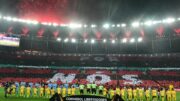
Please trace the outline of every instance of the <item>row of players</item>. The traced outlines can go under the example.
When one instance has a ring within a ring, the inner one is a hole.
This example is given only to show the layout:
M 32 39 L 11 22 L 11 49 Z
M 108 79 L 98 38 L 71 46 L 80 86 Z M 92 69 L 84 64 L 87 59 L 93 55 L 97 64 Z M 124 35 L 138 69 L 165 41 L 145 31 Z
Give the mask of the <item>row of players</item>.
M 149 100 L 153 99 L 153 101 L 157 101 L 158 99 L 162 101 L 171 101 L 176 101 L 176 92 L 171 84 L 168 89 L 162 88 L 158 90 L 158 89 L 154 87 L 150 88 L 136 87 L 117 87 L 113 89 L 114 88 L 107 88 L 102 85 L 97 85 L 94 83 L 90 84 L 91 83 L 84 85 L 85 84 L 75 85 L 71 85 L 71 86 L 66 84 L 62 85 L 58 85 L 57 87 L 53 87 L 52 85 L 38 85 L 40 86 L 21 85 L 17 87 L 15 84 L 13 84 L 7 88 L 7 92 L 12 95 L 17 96 L 23 97 L 27 97 L 27 98 L 31 96 L 34 97 L 45 97 L 49 98 L 55 94 L 57 91 L 57 93 L 62 95 L 62 97 L 73 95 L 82 94 L 92 94 L 96 95 L 98 94 L 106 97 L 111 98 L 116 94 L 120 95 L 124 100 L 128 99 L 128 101 L 134 100 L 135 101 L 139 101 L 137 100 L 143 101 L 144 97 L 146 98 L 146 101 L 151 101 Z

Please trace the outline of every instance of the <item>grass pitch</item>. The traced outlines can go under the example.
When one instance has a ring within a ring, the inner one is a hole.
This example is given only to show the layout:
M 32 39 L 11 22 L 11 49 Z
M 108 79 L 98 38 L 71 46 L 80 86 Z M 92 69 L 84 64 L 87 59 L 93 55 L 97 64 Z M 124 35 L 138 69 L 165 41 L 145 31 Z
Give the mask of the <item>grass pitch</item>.
M 35 98 L 31 97 L 28 98 L 22 97 L 10 96 L 7 98 L 4 97 L 4 89 L 2 88 L 0 88 L 0 101 L 49 101 L 49 99 L 47 98 L 37 98 L 39 97 Z M 180 101 L 180 92 L 177 92 L 177 100 L 175 101 Z M 77 93 L 78 94 L 79 94 L 78 90 Z M 144 99 L 144 101 L 145 101 L 145 100 Z

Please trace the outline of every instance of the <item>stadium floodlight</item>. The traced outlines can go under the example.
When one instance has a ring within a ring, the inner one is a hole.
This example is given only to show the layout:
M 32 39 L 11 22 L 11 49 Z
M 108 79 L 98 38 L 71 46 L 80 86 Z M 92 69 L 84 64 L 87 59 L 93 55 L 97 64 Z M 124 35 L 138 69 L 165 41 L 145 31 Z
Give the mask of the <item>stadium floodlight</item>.
M 141 37 L 139 37 L 138 40 L 138 42 L 142 42 L 143 38 Z
M 166 18 L 168 19 L 164 19 L 163 22 L 164 23 L 171 23 L 175 22 L 175 18 Z
M 105 39 L 103 39 L 103 43 L 106 43 L 108 41 Z
M 115 27 L 114 23 L 112 26 L 113 27 Z
M 64 42 L 66 43 L 70 40 L 67 38 L 63 40 L 65 41 Z
M 76 43 L 76 39 L 72 38 L 74 39 L 71 39 L 72 44 L 73 43 Z
M 56 23 L 51 24 L 55 27 L 57 27 L 59 25 Z
M 94 44 L 95 42 L 95 40 L 93 39 L 91 39 L 91 43 Z
M 69 25 L 66 24 L 60 24 L 61 27 L 65 27 Z
M 12 21 L 17 22 L 19 20 L 16 18 L 12 18 Z
M 89 41 L 86 39 L 85 38 L 84 43 L 87 43 Z
M 162 21 L 160 20 L 156 20 L 158 21 L 154 21 L 151 23 L 156 24 L 162 23 Z
M 130 40 L 130 43 L 134 43 L 135 41 L 134 37 L 133 39 L 132 37 Z
M 178 18 L 176 19 L 180 21 L 180 18 Z
M 2 18 L 1 14 L 0 16 L 0 20 Z
M 120 24 L 117 24 L 117 27 L 120 27 Z
M 61 39 L 62 38 L 57 38 L 57 42 L 58 40 L 60 43 Z
M 112 40 L 112 44 L 115 44 L 115 40 Z
M 134 27 L 139 27 L 140 23 L 138 22 L 133 22 L 132 25 Z
M 48 25 L 48 23 L 47 22 L 43 22 L 40 24 L 44 25 Z
M 86 26 L 88 25 L 84 25 L 84 28 L 88 27 Z
M 120 25 L 122 26 L 120 27 L 126 27 L 126 24 L 124 23 Z
M 12 21 L 12 17 L 6 16 L 8 17 L 4 17 L 2 18 L 8 21 Z
M 127 42 L 127 38 L 123 38 L 122 41 L 122 43 L 126 43 Z
M 94 28 L 97 26 L 94 24 L 92 24 L 91 27 Z
M 102 26 L 106 29 L 107 29 L 111 26 L 109 24 L 105 24 Z
M 144 24 L 148 26 L 151 26 L 153 23 L 153 21 L 149 20 L 150 21 L 146 21 Z

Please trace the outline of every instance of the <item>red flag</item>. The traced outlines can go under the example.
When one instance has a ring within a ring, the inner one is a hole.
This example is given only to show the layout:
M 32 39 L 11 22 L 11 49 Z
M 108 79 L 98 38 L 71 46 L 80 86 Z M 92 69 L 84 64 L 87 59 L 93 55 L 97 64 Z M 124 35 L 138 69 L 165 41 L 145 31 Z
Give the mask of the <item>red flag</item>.
M 57 38 L 59 34 L 59 30 L 57 30 L 53 32 L 54 39 L 55 38 Z
M 42 37 L 45 31 L 45 29 L 44 28 L 40 28 L 38 31 L 37 35 L 38 37 Z
M 157 28 L 156 31 L 158 35 L 158 37 L 163 37 L 164 30 L 165 29 L 161 26 Z
M 174 30 L 178 36 L 179 34 L 180 36 L 180 28 L 175 29 Z
M 21 31 L 23 33 L 20 33 L 24 36 L 28 36 L 27 35 L 29 31 L 29 28 L 25 27 L 23 27 Z

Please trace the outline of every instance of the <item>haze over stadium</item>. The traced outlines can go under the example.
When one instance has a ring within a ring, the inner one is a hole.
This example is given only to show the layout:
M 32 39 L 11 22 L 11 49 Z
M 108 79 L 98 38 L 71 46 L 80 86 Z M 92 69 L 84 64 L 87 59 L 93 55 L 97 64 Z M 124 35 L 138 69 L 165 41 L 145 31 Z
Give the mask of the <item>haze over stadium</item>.
M 102 100 L 111 101 L 109 100 L 117 101 L 117 99 L 127 101 L 180 101 L 180 45 L 180 13 L 180 9 L 179 5 L 180 1 L 175 0 L 102 0 L 1 0 L 0 3 L 0 101 L 23 101 L 27 100 L 36 101 L 54 101 L 53 98 L 57 97 L 64 101 L 72 101 L 72 99 L 87 101 L 89 97 L 93 101 Z

